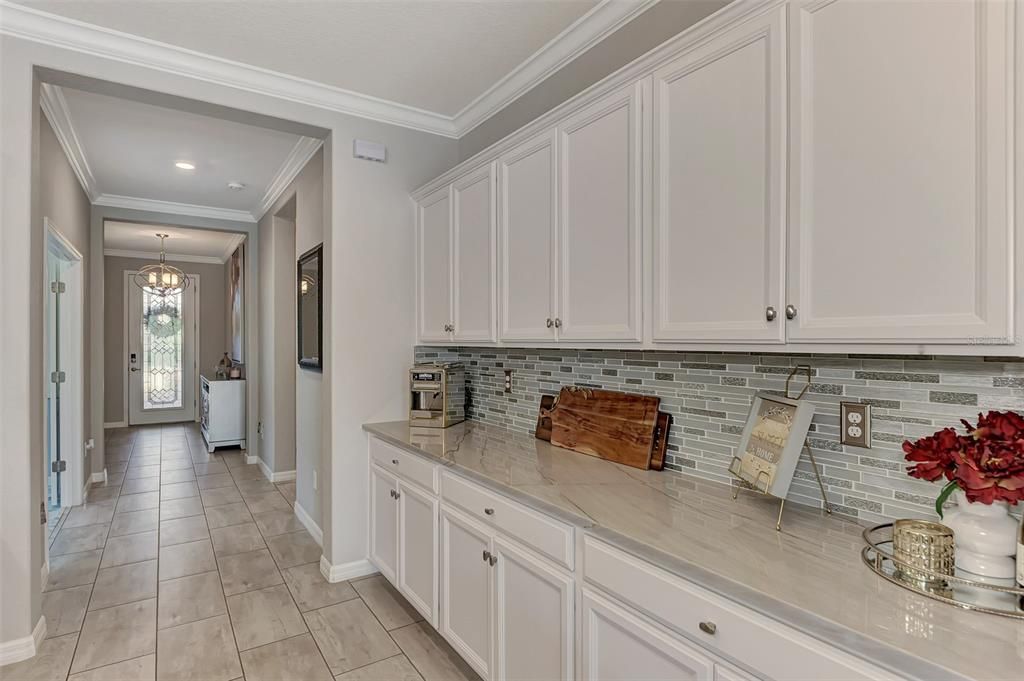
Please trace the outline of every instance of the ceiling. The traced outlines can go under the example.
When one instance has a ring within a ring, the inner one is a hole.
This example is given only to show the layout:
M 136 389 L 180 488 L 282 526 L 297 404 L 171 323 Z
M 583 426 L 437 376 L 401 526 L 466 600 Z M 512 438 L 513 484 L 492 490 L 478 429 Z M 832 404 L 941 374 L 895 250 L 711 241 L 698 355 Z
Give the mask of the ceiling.
M 555 37 L 598 5 L 598 0 L 383 0 L 221 0 L 217 2 L 184 0 L 95 0 L 71 2 L 64 0 L 20 0 L 18 4 L 146 38 L 448 116 L 455 115 Z
M 244 235 L 239 233 L 114 221 L 107 220 L 104 225 L 104 255 L 130 257 L 157 257 L 160 251 L 160 241 L 155 235 L 159 233 L 168 234 L 165 244 L 168 260 L 198 262 L 223 263 L 244 239 Z
M 319 145 L 319 141 L 283 132 L 83 91 L 46 85 L 43 93 L 44 109 L 70 157 L 94 203 L 206 216 L 219 218 L 252 221 L 259 218 L 280 191 Z M 180 160 L 194 164 L 195 170 L 181 170 L 174 165 Z M 237 192 L 227 187 L 232 181 L 246 185 Z

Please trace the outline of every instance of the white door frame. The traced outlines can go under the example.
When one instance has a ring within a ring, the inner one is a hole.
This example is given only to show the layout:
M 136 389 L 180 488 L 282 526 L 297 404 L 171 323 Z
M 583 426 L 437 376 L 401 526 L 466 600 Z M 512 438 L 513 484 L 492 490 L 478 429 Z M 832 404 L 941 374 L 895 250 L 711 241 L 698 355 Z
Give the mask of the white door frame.
M 61 315 L 62 319 L 60 341 L 61 370 L 65 372 L 66 379 L 61 392 L 61 420 L 60 424 L 61 456 L 67 463 L 61 494 L 62 508 L 82 504 L 87 493 L 84 487 L 87 481 L 84 470 L 84 400 L 85 396 L 84 365 L 84 291 L 82 254 L 60 231 L 48 217 L 43 217 L 46 245 L 43 251 L 43 310 L 48 310 L 52 303 L 47 258 L 51 252 L 70 263 L 62 278 L 65 288 Z M 49 391 L 48 362 L 44 362 L 42 381 Z M 48 436 L 44 422 L 44 443 Z M 44 497 L 46 481 L 44 476 Z
M 129 369 L 130 341 L 130 287 L 134 285 L 132 278 L 138 270 L 125 270 L 123 274 L 124 278 L 123 287 L 123 406 L 122 420 L 125 425 L 139 425 L 130 423 L 130 373 Z M 199 396 L 200 386 L 200 297 L 200 274 L 186 273 L 191 281 L 190 288 L 194 289 L 195 308 L 193 312 L 194 316 L 193 335 L 194 370 L 193 387 L 193 421 L 200 422 Z

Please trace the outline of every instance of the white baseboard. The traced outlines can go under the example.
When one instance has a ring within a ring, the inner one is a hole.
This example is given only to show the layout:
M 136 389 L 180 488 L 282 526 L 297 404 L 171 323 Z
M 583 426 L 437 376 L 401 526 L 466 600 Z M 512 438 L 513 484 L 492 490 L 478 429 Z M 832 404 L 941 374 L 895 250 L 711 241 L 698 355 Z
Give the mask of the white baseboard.
M 294 513 L 295 515 L 315 540 L 319 546 L 323 547 L 323 537 L 321 528 L 316 523 L 304 508 L 296 501 L 294 505 Z
M 246 464 L 255 464 L 259 461 L 259 457 L 257 456 L 250 455 L 246 455 L 245 460 L 246 458 Z
M 82 504 L 86 503 L 88 498 L 89 492 L 92 485 L 92 480 L 90 476 L 86 476 L 85 479 L 82 490 L 81 499 Z
M 44 615 L 40 617 L 30 636 L 0 643 L 0 666 L 16 663 L 33 657 L 37 652 L 46 634 L 46 621 Z
M 376 573 L 378 571 L 376 567 L 366 559 L 359 560 L 339 565 L 331 565 L 324 556 L 321 556 L 320 563 L 320 569 L 321 573 L 329 582 L 334 583 L 365 576 Z
M 118 421 L 116 422 L 105 422 L 103 426 L 105 430 L 106 429 L 121 428 L 129 426 L 126 421 Z
M 108 477 L 106 467 L 102 472 L 94 472 L 91 477 L 91 482 L 94 484 L 106 484 Z
M 262 459 L 257 457 L 257 462 L 264 476 L 267 480 L 275 483 L 288 482 L 296 479 L 296 472 L 294 469 L 289 471 L 273 472 L 270 469 Z

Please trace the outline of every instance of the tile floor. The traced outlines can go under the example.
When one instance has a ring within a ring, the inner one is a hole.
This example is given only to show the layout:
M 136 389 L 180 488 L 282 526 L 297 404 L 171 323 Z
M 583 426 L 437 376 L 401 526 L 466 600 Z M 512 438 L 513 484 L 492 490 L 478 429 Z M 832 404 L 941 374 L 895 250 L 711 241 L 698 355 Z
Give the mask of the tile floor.
M 108 482 L 91 490 L 88 504 L 70 510 L 50 546 L 50 576 L 42 599 L 48 634 L 36 658 L 0 668 L 0 679 L 7 681 L 459 681 L 479 678 L 396 591 L 379 575 L 332 585 L 319 572 L 320 548 L 293 515 L 295 483 L 272 484 L 235 449 L 208 455 L 196 427 L 190 424 L 110 430 L 106 435 Z

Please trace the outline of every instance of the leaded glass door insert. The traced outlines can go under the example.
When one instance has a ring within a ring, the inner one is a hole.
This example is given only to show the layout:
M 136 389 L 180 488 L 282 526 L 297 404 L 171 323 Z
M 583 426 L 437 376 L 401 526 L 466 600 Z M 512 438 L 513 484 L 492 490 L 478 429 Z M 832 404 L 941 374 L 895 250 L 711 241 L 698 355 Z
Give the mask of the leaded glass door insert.
M 177 409 L 183 406 L 183 363 L 182 292 L 161 296 L 143 290 L 142 339 L 143 409 Z

